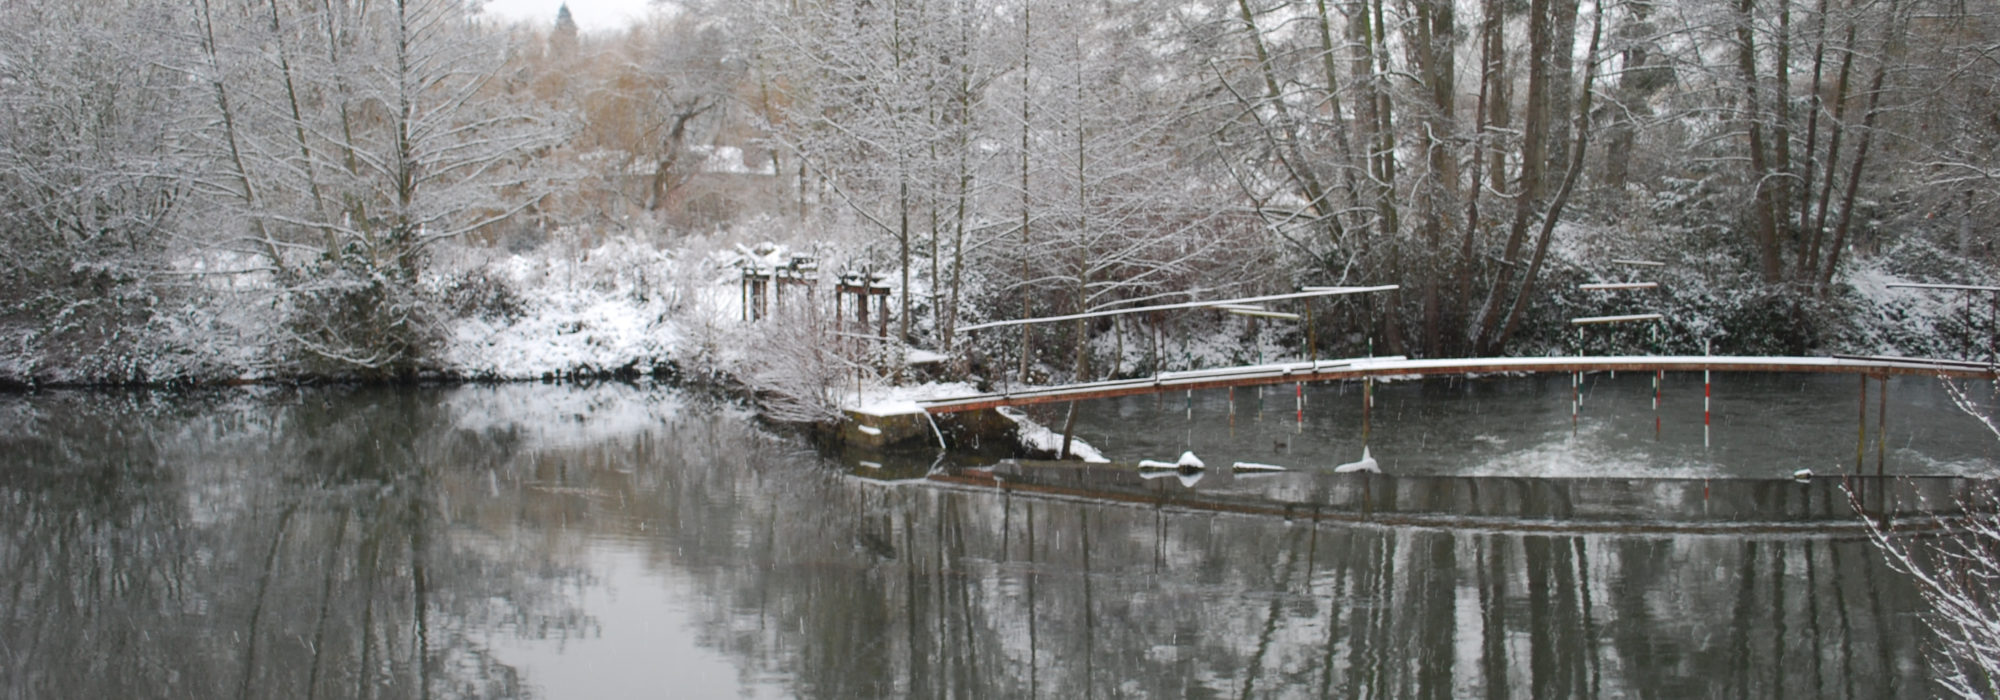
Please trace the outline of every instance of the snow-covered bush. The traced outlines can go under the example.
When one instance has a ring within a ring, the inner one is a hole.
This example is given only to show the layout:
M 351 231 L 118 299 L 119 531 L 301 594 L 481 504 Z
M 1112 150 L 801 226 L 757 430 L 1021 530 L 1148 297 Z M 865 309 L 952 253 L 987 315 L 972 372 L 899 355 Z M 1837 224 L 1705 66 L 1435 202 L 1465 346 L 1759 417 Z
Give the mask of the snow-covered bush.
M 837 336 L 825 316 L 811 309 L 788 305 L 751 327 L 739 330 L 738 337 L 744 349 L 739 365 L 740 377 L 755 396 L 764 416 L 780 422 L 807 424 L 834 423 L 842 417 L 839 408 L 840 390 L 859 373 L 871 374 L 866 363 L 854 356 L 873 342 Z
M 453 264 L 431 281 L 442 306 L 454 312 L 433 364 L 448 375 L 484 378 L 520 378 L 659 373 L 675 366 L 681 345 L 683 316 L 699 313 L 689 308 L 686 288 L 679 279 L 704 275 L 697 265 L 684 265 L 676 255 L 630 236 L 610 236 L 593 246 L 546 245 L 524 255 L 474 248 L 452 250 Z

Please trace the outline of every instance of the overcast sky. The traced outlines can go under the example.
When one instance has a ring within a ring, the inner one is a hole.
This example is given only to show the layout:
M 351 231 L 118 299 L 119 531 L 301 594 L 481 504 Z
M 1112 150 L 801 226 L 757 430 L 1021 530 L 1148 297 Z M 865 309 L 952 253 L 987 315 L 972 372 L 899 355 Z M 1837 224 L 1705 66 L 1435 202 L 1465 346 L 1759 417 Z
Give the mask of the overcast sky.
M 622 29 L 646 15 L 651 4 L 651 0 L 566 0 L 572 14 L 580 29 L 585 32 Z M 552 25 L 558 10 L 565 0 L 491 0 L 485 4 L 485 13 L 511 21 L 546 22 Z

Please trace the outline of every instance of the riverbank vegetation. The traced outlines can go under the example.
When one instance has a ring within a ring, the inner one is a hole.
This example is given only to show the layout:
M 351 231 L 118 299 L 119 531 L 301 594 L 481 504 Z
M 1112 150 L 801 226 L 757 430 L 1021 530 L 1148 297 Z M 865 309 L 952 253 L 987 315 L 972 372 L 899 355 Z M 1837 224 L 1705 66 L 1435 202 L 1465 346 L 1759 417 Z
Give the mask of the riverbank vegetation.
M 1980 284 L 1994 280 L 1999 72 L 1987 54 L 2000 29 L 1991 7 L 1942 1 L 1218 0 L 1170 4 L 1078 0 L 662 3 L 649 22 L 620 33 L 580 34 L 566 17 L 526 26 L 502 24 L 463 0 L 356 3 L 279 0 L 24 0 L 0 9 L 0 380 L 12 383 L 529 377 L 662 372 L 763 376 L 778 393 L 824 396 L 831 378 L 903 376 L 901 345 L 946 355 L 947 373 L 989 382 L 1094 377 L 1304 354 L 1509 355 L 1577 352 L 1884 353 L 1983 357 L 1994 331 L 1984 297 L 1890 288 L 1896 282 Z M 968 335 L 958 329 L 981 321 L 1291 291 L 1301 286 L 1400 284 L 1398 292 L 1314 303 L 1309 323 L 1255 323 L 1203 310 Z M 739 266 L 797 253 L 818 259 L 819 290 L 783 330 L 745 322 Z M 843 342 L 831 306 L 835 273 L 867 270 L 891 286 L 890 350 Z M 1575 337 L 1569 317 L 1662 312 L 1660 324 Z M 1659 281 L 1655 291 L 1582 292 L 1582 282 Z

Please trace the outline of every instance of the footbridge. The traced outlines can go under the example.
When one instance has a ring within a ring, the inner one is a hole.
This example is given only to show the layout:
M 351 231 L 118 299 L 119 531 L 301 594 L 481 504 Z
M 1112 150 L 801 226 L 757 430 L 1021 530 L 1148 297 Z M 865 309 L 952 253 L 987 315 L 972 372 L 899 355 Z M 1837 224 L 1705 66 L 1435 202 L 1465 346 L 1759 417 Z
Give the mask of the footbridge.
M 1956 360 L 1878 356 L 1773 357 L 1704 356 L 1601 356 L 1415 359 L 1392 357 L 1333 359 L 1160 373 L 1149 377 L 1048 386 L 1025 387 L 994 392 L 936 396 L 915 401 L 920 408 L 933 415 L 984 409 L 1200 389 L 1316 382 L 1377 377 L 1469 376 L 1544 373 L 1649 372 L 1795 372 L 1860 375 L 1865 378 L 1904 375 L 1993 380 L 2000 375 L 2000 365 Z

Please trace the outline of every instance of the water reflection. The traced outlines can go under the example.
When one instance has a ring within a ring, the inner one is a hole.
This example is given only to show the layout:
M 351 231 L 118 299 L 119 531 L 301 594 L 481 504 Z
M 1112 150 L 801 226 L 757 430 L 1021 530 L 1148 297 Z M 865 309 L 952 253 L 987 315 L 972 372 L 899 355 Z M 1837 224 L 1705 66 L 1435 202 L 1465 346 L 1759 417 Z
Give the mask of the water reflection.
M 1708 389 L 1700 372 L 1666 373 L 1656 394 L 1652 372 L 1585 374 L 1578 413 L 1572 414 L 1573 387 L 1567 375 L 1406 380 L 1375 383 L 1373 410 L 1363 412 L 1364 389 L 1359 381 L 1208 390 L 1082 401 L 1076 434 L 1115 461 L 1165 460 L 1190 449 L 1212 465 L 1239 461 L 1326 470 L 1355 461 L 1367 446 L 1385 473 L 1438 475 L 1521 476 L 1782 477 L 1802 468 L 1826 475 L 1854 470 L 1860 380 L 1846 375 L 1715 373 Z M 1883 461 L 1889 474 L 1983 476 L 2000 466 L 2000 442 L 1953 403 L 1934 377 L 1896 377 L 1889 381 Z M 1869 381 L 1867 471 L 1875 470 L 1880 387 Z M 1060 425 L 1063 407 L 1054 403 L 1028 411 L 1044 424 Z M 1971 396 L 1991 396 L 1990 382 L 1967 382 Z M 1704 407 L 1711 412 L 1712 428 L 1704 430 Z
M 34 697 L 645 697 L 664 696 L 943 697 L 1889 697 L 1926 695 L 1914 593 L 1862 542 L 1847 536 L 1601 531 L 1573 534 L 1440 526 L 1397 527 L 979 485 L 851 477 L 790 441 L 772 438 L 731 407 L 644 387 L 519 385 L 420 390 L 307 389 L 182 395 L 53 393 L 0 397 L 0 695 Z M 1131 476 L 1138 489 L 1184 488 Z M 1286 480 L 1256 481 L 1283 494 Z

